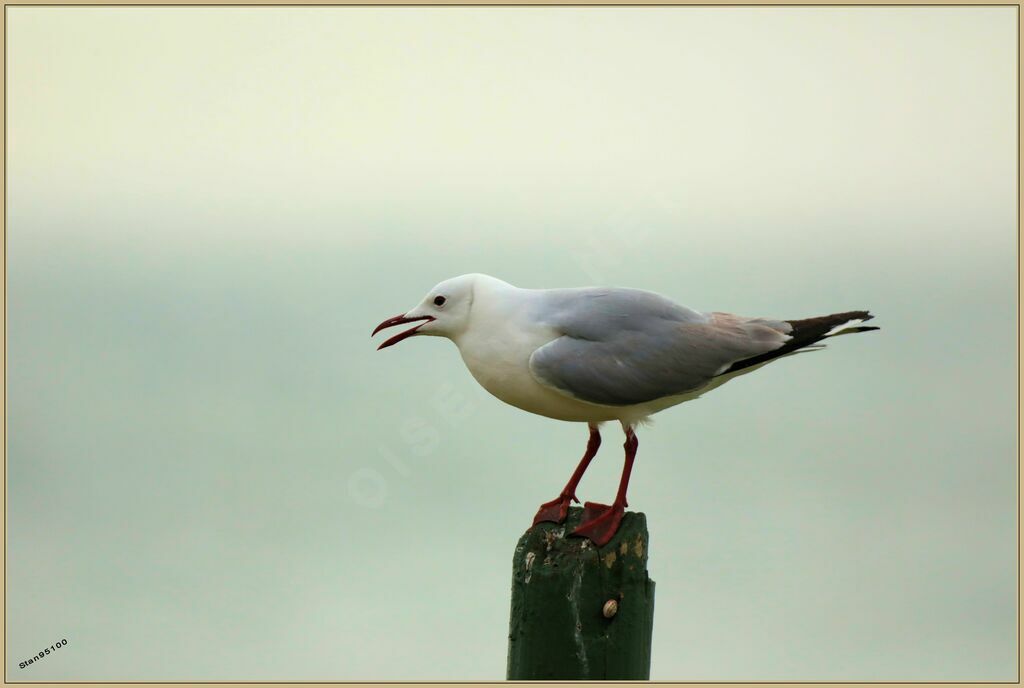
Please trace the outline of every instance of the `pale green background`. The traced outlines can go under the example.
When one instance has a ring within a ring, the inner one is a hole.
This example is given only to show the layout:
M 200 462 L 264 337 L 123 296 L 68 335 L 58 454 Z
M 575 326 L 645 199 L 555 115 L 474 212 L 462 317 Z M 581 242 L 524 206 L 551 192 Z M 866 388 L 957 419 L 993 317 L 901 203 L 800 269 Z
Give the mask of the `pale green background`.
M 649 516 L 657 600 L 652 676 L 659 679 L 1014 680 L 1016 676 L 1015 264 L 1016 8 L 477 8 L 140 9 L 8 7 L 8 430 L 7 677 L 14 680 L 243 679 L 500 679 L 504 675 L 512 548 L 540 502 L 555 497 L 582 452 L 586 430 L 508 408 L 479 390 L 447 340 L 419 338 L 378 354 L 368 334 L 376 322 L 413 306 L 433 283 L 475 270 L 531 287 L 609 284 L 654 289 L 693 307 L 790 318 L 871 307 L 882 332 L 834 340 L 827 351 L 780 361 L 688 405 L 666 411 L 642 432 L 630 503 Z M 581 486 L 585 498 L 610 499 L 621 467 L 620 434 L 609 425 L 605 448 Z M 22 671 L 16 662 L 63 637 L 69 646 Z

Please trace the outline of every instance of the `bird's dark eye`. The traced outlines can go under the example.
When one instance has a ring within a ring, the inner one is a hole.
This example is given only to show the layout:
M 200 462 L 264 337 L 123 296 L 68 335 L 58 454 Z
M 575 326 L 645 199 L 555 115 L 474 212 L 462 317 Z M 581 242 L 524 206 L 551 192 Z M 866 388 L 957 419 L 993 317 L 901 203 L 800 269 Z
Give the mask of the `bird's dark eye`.
M 433 301 L 434 304 L 439 307 L 444 305 L 446 301 L 446 297 L 440 295 L 435 297 Z

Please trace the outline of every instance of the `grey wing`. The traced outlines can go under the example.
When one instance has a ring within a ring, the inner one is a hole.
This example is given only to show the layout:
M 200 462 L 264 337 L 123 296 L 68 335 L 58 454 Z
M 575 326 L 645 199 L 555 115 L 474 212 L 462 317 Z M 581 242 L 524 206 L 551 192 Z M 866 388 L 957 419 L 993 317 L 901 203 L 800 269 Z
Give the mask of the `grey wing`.
M 572 314 L 563 313 L 560 322 L 563 336 L 537 349 L 529 359 L 530 370 L 538 381 L 574 398 L 597 404 L 619 406 L 638 404 L 699 389 L 735 362 L 778 349 L 789 339 L 790 324 L 783 321 L 747 318 L 723 313 L 704 314 L 686 309 L 677 312 L 631 306 L 620 300 L 616 307 L 576 305 Z

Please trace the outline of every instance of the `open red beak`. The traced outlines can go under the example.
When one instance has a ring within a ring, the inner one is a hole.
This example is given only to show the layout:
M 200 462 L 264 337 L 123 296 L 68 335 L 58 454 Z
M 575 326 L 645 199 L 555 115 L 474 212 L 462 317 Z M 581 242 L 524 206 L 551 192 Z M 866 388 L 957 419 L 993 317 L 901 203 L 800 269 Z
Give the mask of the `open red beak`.
M 411 318 L 406 317 L 403 313 L 386 320 L 378 325 L 374 330 L 371 336 L 375 335 L 382 330 L 391 327 L 412 322 L 423 321 L 419 325 L 392 337 L 383 342 L 378 348 L 378 350 L 391 346 L 415 334 L 417 330 L 428 322 L 435 320 L 433 316 L 423 316 Z

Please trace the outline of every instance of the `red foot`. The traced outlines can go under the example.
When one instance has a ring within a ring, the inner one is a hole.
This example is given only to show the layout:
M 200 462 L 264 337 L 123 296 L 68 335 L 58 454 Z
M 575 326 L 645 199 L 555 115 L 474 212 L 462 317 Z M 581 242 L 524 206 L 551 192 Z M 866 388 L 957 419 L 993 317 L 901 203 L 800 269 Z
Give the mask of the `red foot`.
M 593 520 L 602 515 L 609 510 L 611 506 L 604 504 L 587 501 L 584 505 L 584 509 L 581 518 L 581 526 Z
M 608 543 L 617 532 L 624 513 L 624 505 L 617 502 L 610 505 L 588 502 L 584 506 L 583 521 L 580 526 L 573 531 L 572 535 L 586 537 L 599 547 Z
M 557 523 L 561 523 L 566 520 L 569 508 L 572 501 L 578 501 L 574 495 L 568 495 L 562 494 L 557 498 L 545 503 L 540 506 L 537 513 L 534 518 L 533 525 L 547 521 Z

